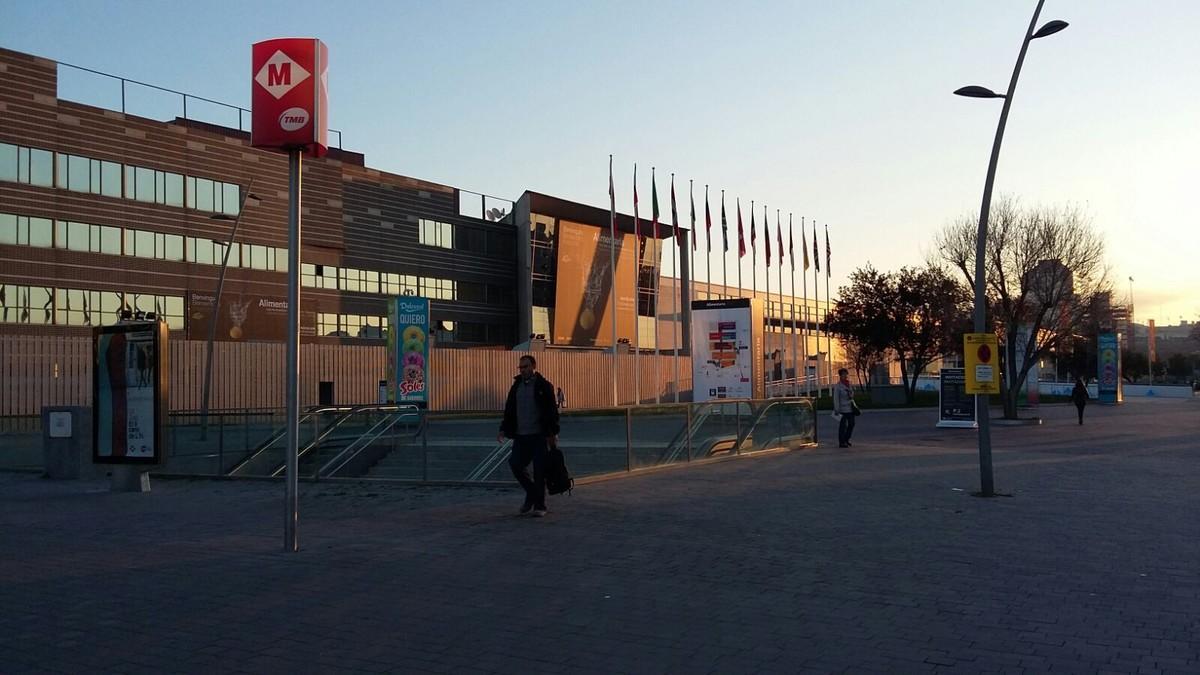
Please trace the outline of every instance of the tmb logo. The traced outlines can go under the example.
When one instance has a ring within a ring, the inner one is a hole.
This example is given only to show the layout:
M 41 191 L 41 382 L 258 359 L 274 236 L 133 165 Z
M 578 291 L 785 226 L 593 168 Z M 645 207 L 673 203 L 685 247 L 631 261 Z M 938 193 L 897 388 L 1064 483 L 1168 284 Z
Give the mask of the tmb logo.
M 301 129 L 308 124 L 310 117 L 308 111 L 298 107 L 293 107 L 284 111 L 279 118 L 279 125 L 285 131 L 291 132 Z
M 277 99 L 310 77 L 310 73 L 281 51 L 277 50 L 255 75 L 254 80 Z

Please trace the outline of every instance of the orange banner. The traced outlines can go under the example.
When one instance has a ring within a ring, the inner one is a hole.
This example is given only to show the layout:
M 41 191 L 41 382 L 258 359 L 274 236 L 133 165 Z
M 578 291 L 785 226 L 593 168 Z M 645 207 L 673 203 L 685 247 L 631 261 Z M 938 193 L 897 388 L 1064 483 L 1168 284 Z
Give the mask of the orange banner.
M 613 284 L 610 264 L 612 248 L 608 229 L 567 221 L 559 221 L 557 274 L 552 343 L 558 345 L 589 346 L 612 346 L 612 298 Z M 635 296 L 634 292 L 635 236 L 619 232 L 616 246 L 617 337 L 634 341 L 634 326 Z

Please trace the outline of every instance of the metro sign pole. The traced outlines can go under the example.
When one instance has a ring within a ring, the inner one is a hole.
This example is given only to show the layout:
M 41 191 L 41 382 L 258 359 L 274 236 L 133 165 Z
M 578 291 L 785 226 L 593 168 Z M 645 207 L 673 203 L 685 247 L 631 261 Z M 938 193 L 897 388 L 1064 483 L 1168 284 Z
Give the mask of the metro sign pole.
M 287 151 L 289 158 L 288 252 L 288 329 L 286 355 L 286 492 L 285 551 L 298 552 L 297 529 L 298 518 L 299 364 L 299 279 L 301 244 L 300 212 L 301 208 L 301 154 L 307 152 L 316 157 L 324 156 L 328 147 L 327 115 L 328 109 L 327 84 L 328 49 L 321 41 L 311 38 L 282 38 L 255 43 L 252 47 L 252 146 Z

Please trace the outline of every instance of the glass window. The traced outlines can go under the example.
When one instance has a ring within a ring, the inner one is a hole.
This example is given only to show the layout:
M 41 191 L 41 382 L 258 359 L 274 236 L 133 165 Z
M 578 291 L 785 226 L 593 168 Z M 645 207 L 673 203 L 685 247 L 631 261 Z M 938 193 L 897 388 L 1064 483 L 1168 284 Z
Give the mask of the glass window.
M 379 294 L 379 286 L 380 273 L 376 271 L 366 271 L 363 288 L 362 290 L 367 293 Z
M 175 235 L 169 234 L 165 236 L 166 250 L 166 259 L 173 261 L 182 261 L 184 258 L 184 244 L 182 235 Z
M 28 220 L 28 245 L 36 247 L 51 248 L 53 245 L 53 222 L 49 219 L 30 217 Z
M 213 211 L 213 181 L 201 178 L 196 178 L 195 181 L 195 208 L 199 210 L 208 211 Z
M 135 244 L 133 254 L 138 257 L 154 258 L 154 232 L 136 230 L 134 233 Z
M 150 169 L 142 167 L 135 167 L 135 176 L 134 199 L 139 201 L 150 202 L 154 202 L 155 187 L 154 182 L 155 180 L 154 171 Z
M 183 206 L 183 176 L 175 173 L 165 173 L 165 203 L 172 206 Z
M 235 243 L 230 246 L 223 244 L 216 244 L 214 241 L 214 264 L 227 264 L 228 267 L 237 267 L 248 266 L 249 253 L 245 245 Z M 226 248 L 228 248 L 228 258 L 227 263 L 225 262 Z
M 18 146 L 18 182 L 29 183 L 29 160 L 30 152 L 28 148 Z
M 309 263 L 301 263 L 301 285 L 304 286 L 311 287 L 315 285 L 315 266 Z
M 223 251 L 223 246 L 218 249 L 211 240 L 203 238 L 194 238 L 195 256 L 195 262 L 202 264 L 211 265 L 219 261 L 217 253 Z
M 240 185 L 229 183 L 222 183 L 224 213 L 235 216 L 238 214 L 240 205 Z
M 155 171 L 155 195 L 154 199 L 155 203 L 166 203 L 166 176 L 165 172 L 159 171 Z
M 277 248 L 275 250 L 276 270 L 283 272 L 288 272 L 288 250 L 284 248 Z
M 196 179 L 188 175 L 185 179 L 185 184 L 186 188 L 185 193 L 185 203 L 187 208 L 196 209 Z
M 53 320 L 52 288 L 40 287 L 29 287 L 28 292 L 28 299 L 27 306 L 29 314 L 27 322 L 33 324 L 51 324 Z
M 100 191 L 101 179 L 101 173 L 100 168 L 101 164 L 100 160 L 93 159 L 89 160 L 90 172 L 90 178 L 89 182 L 90 192 L 97 195 Z
M 0 180 L 9 181 L 14 181 L 18 180 L 17 159 L 18 154 L 17 146 L 0 142 Z
M 49 187 L 53 186 L 54 168 L 54 160 L 53 155 L 50 151 L 35 149 L 30 149 L 30 159 L 29 182 L 34 185 Z
M 127 199 L 133 199 L 135 196 L 135 187 L 136 183 L 135 178 L 135 167 L 131 166 L 125 166 L 124 173 L 124 197 Z
M 66 249 L 76 251 L 89 251 L 89 236 L 90 228 L 87 224 L 75 222 L 69 222 L 67 225 L 67 230 Z
M 68 162 L 67 189 L 75 191 L 81 191 L 85 192 L 90 191 L 90 171 L 88 158 L 74 155 L 67 156 Z M 59 154 L 60 161 L 64 156 Z
M 100 193 L 105 196 L 114 197 L 121 197 L 121 164 L 113 162 L 105 161 L 101 163 L 100 176 Z
M 267 264 L 266 255 L 267 251 L 266 247 L 259 245 L 251 245 L 250 250 L 251 254 L 250 267 L 257 270 L 267 270 Z
M 108 226 L 99 226 L 99 252 L 104 254 L 121 255 L 121 229 L 116 227 Z
M 0 213 L 0 244 L 8 244 L 13 245 L 17 244 L 17 215 Z

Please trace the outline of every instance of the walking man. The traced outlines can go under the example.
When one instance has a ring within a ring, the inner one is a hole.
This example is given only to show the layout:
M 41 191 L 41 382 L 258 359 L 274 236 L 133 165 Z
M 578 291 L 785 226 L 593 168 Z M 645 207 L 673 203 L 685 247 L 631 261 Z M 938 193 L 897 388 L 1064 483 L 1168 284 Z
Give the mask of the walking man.
M 839 380 L 834 389 L 834 410 L 840 415 L 838 435 L 839 448 L 846 448 L 851 446 L 851 439 L 856 421 L 855 416 L 856 406 L 853 399 L 853 389 L 849 379 L 848 371 L 845 367 L 838 370 Z
M 1083 425 L 1083 416 L 1085 407 L 1089 398 L 1087 389 L 1081 378 L 1077 378 L 1071 394 L 1071 399 L 1077 408 L 1079 425 Z
M 531 513 L 536 517 L 544 517 L 547 512 L 545 498 L 545 463 L 549 445 L 556 445 L 559 431 L 559 416 L 554 386 L 536 371 L 536 359 L 530 355 L 523 355 L 519 361 L 519 373 L 515 378 L 507 397 L 503 418 L 497 438 L 497 443 L 503 443 L 506 438 L 513 441 L 509 463 L 514 475 L 527 493 L 519 514 Z M 527 466 L 533 463 L 533 479 L 528 475 Z

